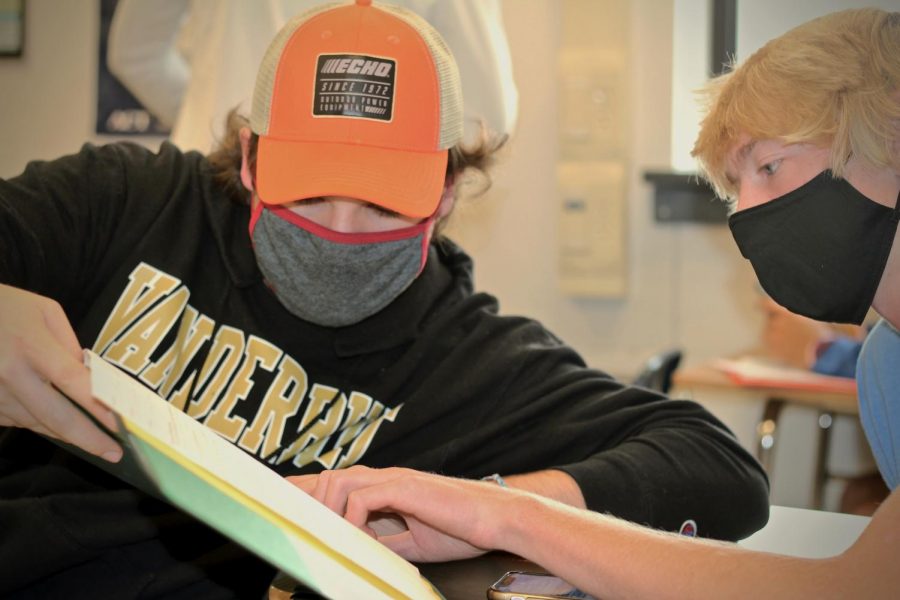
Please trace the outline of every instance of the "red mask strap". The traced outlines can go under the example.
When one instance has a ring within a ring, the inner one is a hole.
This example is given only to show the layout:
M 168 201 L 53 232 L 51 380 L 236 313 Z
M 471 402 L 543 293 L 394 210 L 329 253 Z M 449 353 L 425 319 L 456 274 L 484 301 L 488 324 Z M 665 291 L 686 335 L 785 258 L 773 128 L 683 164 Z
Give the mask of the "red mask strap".
M 253 232 L 256 224 L 262 212 L 263 206 L 262 201 L 257 198 L 256 205 L 252 208 L 249 223 L 248 229 L 251 241 L 253 237 Z
M 424 233 L 435 217 L 434 214 L 423 221 L 411 226 L 393 230 L 361 233 L 349 233 L 339 232 L 329 229 L 299 215 L 283 205 L 267 205 L 266 209 L 276 216 L 319 237 L 338 243 L 349 244 L 363 244 L 402 240 Z
M 321 238 L 338 243 L 351 244 L 366 244 L 401 240 L 422 235 L 420 258 L 419 274 L 423 270 L 427 260 L 431 234 L 430 227 L 436 220 L 437 210 L 423 221 L 411 226 L 393 230 L 363 233 L 347 233 L 339 232 L 329 229 L 299 215 L 283 205 L 267 205 L 257 198 L 256 205 L 252 208 L 249 226 L 249 232 L 252 241 L 254 228 L 260 217 L 264 208 L 268 210 L 274 215 Z

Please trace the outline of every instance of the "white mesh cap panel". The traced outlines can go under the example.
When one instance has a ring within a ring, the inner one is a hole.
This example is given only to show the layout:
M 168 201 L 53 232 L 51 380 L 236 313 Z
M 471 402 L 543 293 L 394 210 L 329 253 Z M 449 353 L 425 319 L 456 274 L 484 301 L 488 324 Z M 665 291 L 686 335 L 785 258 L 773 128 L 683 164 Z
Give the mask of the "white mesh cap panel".
M 463 117 L 463 101 L 460 78 L 456 62 L 448 46 L 440 35 L 427 20 L 411 10 L 399 6 L 377 3 L 377 7 L 396 16 L 418 31 L 431 54 L 435 67 L 440 93 L 440 128 L 439 149 L 447 149 L 455 145 L 462 139 L 464 122 Z

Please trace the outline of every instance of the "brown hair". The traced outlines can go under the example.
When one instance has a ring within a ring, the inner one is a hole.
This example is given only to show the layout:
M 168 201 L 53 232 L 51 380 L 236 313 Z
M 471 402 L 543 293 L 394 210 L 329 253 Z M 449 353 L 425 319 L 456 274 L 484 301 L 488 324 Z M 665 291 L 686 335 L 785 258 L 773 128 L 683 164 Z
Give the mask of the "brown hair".
M 788 144 L 809 143 L 822 147 L 831 145 L 831 171 L 840 177 L 849 158 L 855 156 L 876 167 L 898 167 L 900 162 L 893 145 L 900 125 L 900 13 L 868 8 L 836 12 L 805 23 L 770 41 L 732 71 L 714 79 L 700 91 L 708 109 L 692 152 L 699 162 L 701 172 L 722 198 L 733 199 L 738 191 L 726 175 L 728 157 L 742 135 L 757 140 L 774 139 Z
M 499 150 L 505 145 L 508 136 L 493 133 L 482 123 L 479 139 L 471 145 L 458 144 L 450 149 L 446 173 L 447 179 L 456 182 L 454 192 L 458 200 L 462 196 L 476 196 L 484 193 L 491 187 L 491 179 L 488 172 L 496 161 Z M 233 201 L 244 204 L 250 204 L 250 194 L 241 181 L 242 150 L 240 140 L 240 130 L 244 127 L 249 127 L 249 120 L 234 109 L 227 115 L 225 132 L 217 146 L 207 157 L 212 169 L 213 177 L 222 187 Z M 251 175 L 255 177 L 258 134 L 252 133 L 250 140 L 248 156 Z M 446 221 L 447 216 L 435 226 L 434 238 L 438 238 Z

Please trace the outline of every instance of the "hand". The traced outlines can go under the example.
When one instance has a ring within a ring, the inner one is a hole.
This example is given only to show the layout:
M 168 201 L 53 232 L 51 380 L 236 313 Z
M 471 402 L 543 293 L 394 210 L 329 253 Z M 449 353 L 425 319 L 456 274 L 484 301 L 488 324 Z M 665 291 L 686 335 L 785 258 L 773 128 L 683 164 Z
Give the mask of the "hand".
M 347 469 L 323 472 L 317 475 L 289 477 L 290 481 L 336 512 L 408 560 L 423 562 L 447 561 L 475 557 L 496 546 L 492 542 L 509 506 L 508 501 L 515 492 L 490 482 L 457 479 L 400 468 L 374 469 L 362 466 L 354 466 Z M 384 527 L 384 513 L 403 520 L 404 528 Z
M 63 394 L 81 406 L 112 431 L 117 428 L 112 413 L 91 397 L 89 370 L 82 363 L 82 349 L 61 307 L 55 301 L 14 287 L 0 285 L 0 425 L 25 428 L 72 444 L 113 462 L 120 458 L 122 451 L 118 444 L 80 412 Z

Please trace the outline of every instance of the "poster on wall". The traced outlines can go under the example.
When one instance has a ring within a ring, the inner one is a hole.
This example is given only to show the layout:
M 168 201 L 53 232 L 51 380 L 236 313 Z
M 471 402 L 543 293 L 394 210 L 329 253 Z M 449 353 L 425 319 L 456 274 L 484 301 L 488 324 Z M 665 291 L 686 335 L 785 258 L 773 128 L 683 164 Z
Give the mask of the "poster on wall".
M 118 0 L 100 0 L 100 32 L 98 66 L 98 83 L 96 129 L 96 134 L 123 135 L 167 135 L 169 132 L 128 90 L 109 70 L 106 61 L 109 31 L 112 18 Z

